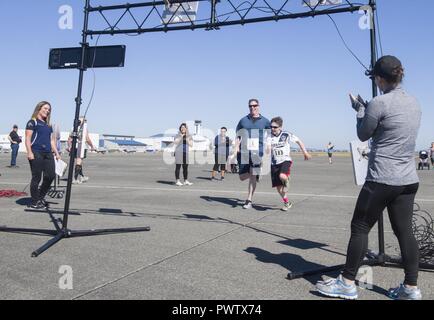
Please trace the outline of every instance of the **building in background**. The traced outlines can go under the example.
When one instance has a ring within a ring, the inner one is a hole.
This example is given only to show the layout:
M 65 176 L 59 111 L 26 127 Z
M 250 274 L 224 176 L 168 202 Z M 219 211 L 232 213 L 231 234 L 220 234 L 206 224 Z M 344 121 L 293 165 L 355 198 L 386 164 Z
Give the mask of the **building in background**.
M 147 145 L 147 152 L 155 152 L 165 150 L 166 148 L 170 148 L 173 142 L 174 142 L 175 134 L 165 134 L 161 133 L 145 138 L 136 138 L 136 140 L 143 143 Z
M 98 146 L 100 150 L 105 150 L 109 152 L 115 152 L 117 151 L 129 153 L 134 152 L 146 152 L 147 144 L 141 142 L 136 140 L 134 136 L 123 135 L 107 134 L 102 134 L 99 140 Z

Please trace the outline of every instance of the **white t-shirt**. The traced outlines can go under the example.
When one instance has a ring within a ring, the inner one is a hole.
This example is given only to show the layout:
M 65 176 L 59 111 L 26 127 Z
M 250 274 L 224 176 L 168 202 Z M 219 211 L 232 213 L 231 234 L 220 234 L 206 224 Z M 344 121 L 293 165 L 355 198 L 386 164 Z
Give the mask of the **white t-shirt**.
M 281 131 L 281 133 L 277 136 L 271 135 L 267 140 L 267 144 L 271 147 L 272 161 L 272 165 L 277 165 L 282 163 L 286 161 L 292 161 L 290 154 L 290 142 L 295 143 L 300 142 L 299 138 L 291 133 L 285 131 Z

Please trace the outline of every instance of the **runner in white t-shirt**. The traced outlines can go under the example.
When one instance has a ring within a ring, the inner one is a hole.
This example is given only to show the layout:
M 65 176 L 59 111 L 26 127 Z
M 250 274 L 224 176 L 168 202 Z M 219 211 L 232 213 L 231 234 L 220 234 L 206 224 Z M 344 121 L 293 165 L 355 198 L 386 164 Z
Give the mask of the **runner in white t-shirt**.
M 299 145 L 304 155 L 305 160 L 309 160 L 311 156 L 307 151 L 302 141 L 296 136 L 291 133 L 282 130 L 283 121 L 281 117 L 276 117 L 271 120 L 271 135 L 267 140 L 267 152 L 271 154 L 271 170 L 272 188 L 276 187 L 276 189 L 282 198 L 284 205 L 281 210 L 286 211 L 293 205 L 287 198 L 287 193 L 289 188 L 290 170 L 292 163 L 292 159 L 290 153 L 290 143 L 295 143 Z

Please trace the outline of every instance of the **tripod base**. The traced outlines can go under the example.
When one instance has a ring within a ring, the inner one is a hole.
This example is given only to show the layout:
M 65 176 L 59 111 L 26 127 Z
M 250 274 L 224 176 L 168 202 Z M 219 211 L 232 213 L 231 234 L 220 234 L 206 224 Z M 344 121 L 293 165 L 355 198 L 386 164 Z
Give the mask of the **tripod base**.
M 42 246 L 36 250 L 32 252 L 31 257 L 37 257 L 51 247 L 61 240 L 65 238 L 79 237 L 92 236 L 112 234 L 140 232 L 152 230 L 148 226 L 144 227 L 125 228 L 111 229 L 102 229 L 80 230 L 61 229 L 53 230 L 38 229 L 18 228 L 10 228 L 2 226 L 0 228 L 0 232 L 20 233 L 24 234 L 47 235 L 55 236 L 47 242 Z
M 150 227 L 137 227 L 133 228 L 106 229 L 79 230 L 75 231 L 67 229 L 65 230 L 63 229 L 58 232 L 57 235 L 50 240 L 31 254 L 32 257 L 37 257 L 41 254 L 59 241 L 64 238 L 81 237 L 103 235 L 107 234 L 130 233 L 135 232 L 150 231 Z

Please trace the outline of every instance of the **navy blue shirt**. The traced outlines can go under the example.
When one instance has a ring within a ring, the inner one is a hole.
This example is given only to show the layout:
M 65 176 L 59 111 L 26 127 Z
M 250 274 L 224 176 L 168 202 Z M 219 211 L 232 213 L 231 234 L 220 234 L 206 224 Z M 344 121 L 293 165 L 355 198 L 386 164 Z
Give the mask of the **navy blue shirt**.
M 243 153 L 248 150 L 251 153 L 259 153 L 259 156 L 263 156 L 264 135 L 265 131 L 271 129 L 271 124 L 269 120 L 261 115 L 257 118 L 253 118 L 250 114 L 241 119 L 238 124 L 236 128 L 237 135 L 241 140 L 241 144 L 240 149 Z
M 52 127 L 46 124 L 45 122 L 38 119 L 34 120 L 33 119 L 28 122 L 26 126 L 26 130 L 32 130 L 33 132 L 31 139 L 31 145 L 32 151 L 37 152 L 47 152 L 47 153 L 51 152 L 51 135 L 53 131 Z

